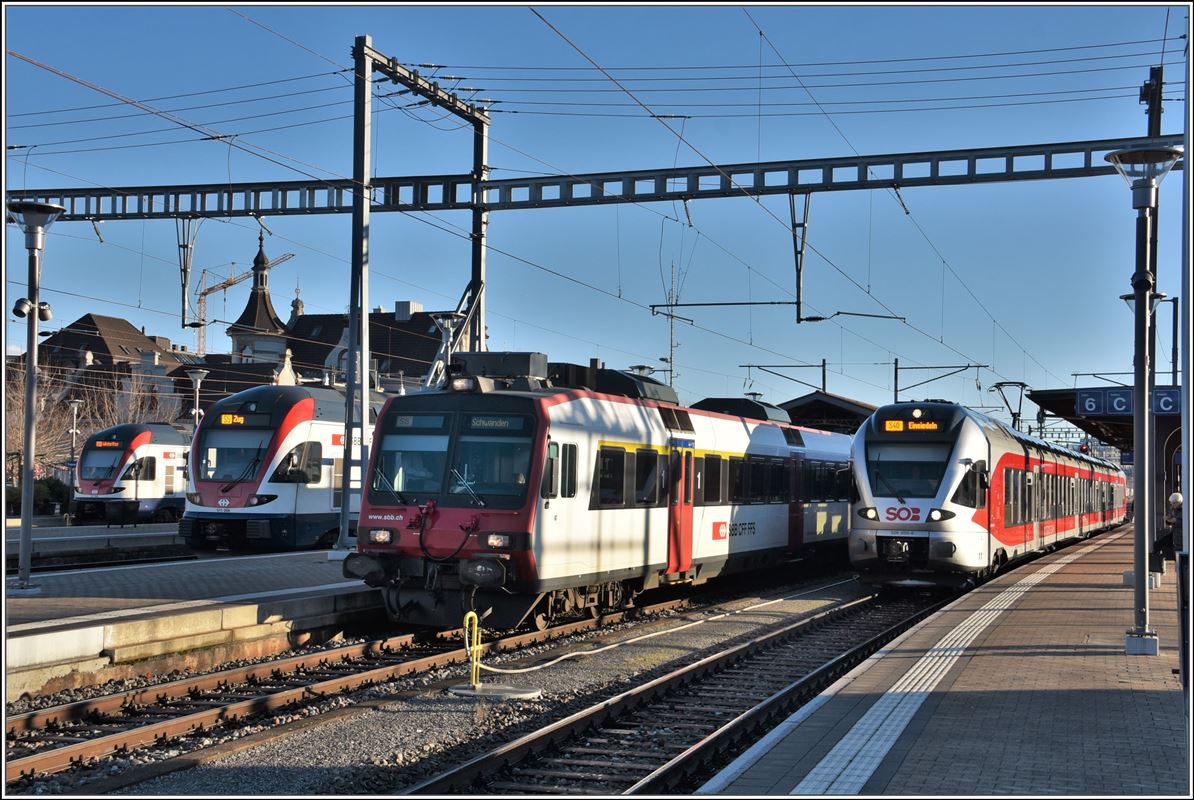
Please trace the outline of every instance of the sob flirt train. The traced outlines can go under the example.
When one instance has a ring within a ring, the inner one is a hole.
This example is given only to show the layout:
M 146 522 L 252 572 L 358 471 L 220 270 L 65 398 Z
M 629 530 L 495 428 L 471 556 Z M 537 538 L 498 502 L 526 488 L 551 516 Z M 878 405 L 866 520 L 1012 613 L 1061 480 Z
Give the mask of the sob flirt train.
M 186 466 L 190 438 L 167 423 L 134 423 L 114 426 L 95 433 L 86 440 L 75 469 L 75 518 L 81 520 L 102 520 L 112 524 L 128 524 L 142 522 L 173 522 L 181 517 L 184 509 L 186 485 Z
M 391 398 L 377 421 L 356 550 L 345 559 L 343 573 L 382 589 L 387 612 L 394 621 L 442 627 L 459 625 L 467 611 L 476 610 L 486 628 L 509 629 L 527 621 L 541 628 L 560 616 L 625 608 L 636 593 L 668 583 L 700 584 L 716 576 L 766 567 L 835 543 L 843 563 L 850 490 L 847 436 L 793 426 L 783 410 L 744 398 L 712 399 L 681 408 L 671 387 L 632 373 L 547 362 L 545 354 L 457 353 L 444 389 Z
M 902 402 L 878 408 L 854 436 L 852 451 L 858 498 L 851 516 L 848 550 L 850 561 L 862 581 L 876 585 L 962 587 L 986 578 L 1010 562 L 1123 523 L 1125 519 L 1126 476 L 1117 465 L 1027 436 L 991 418 L 945 400 L 916 403 Z
M 345 394 L 322 386 L 258 386 L 221 399 L 202 418 L 192 444 L 188 490 L 180 532 L 194 549 L 212 549 L 219 547 L 290 550 L 332 545 L 337 537 L 343 492 Z M 357 494 L 351 494 L 350 515 L 355 522 Z M 371 399 L 371 418 L 376 415 L 381 395 Z M 356 486 L 359 474 L 349 476 Z M 352 442 L 353 450 L 359 450 L 359 442 Z

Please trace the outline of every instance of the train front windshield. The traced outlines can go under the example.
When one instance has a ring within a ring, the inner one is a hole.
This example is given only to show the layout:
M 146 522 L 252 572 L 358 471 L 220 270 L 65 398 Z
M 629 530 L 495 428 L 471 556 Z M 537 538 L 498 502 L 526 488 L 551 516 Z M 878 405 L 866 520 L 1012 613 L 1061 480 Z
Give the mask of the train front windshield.
M 201 480 L 241 480 L 253 477 L 266 455 L 273 433 L 273 429 L 239 429 L 233 430 L 221 429 L 209 430 L 202 432 L 198 452 L 197 478 Z
M 92 447 L 84 449 L 79 466 L 79 475 L 82 480 L 106 480 L 115 477 L 116 469 L 124 450 L 123 446 L 117 447 Z
M 877 497 L 912 498 L 932 498 L 936 496 L 947 466 L 953 443 L 924 443 L 906 444 L 868 442 L 866 460 L 872 494 Z
M 464 412 L 457 414 L 394 414 L 382 422 L 383 429 L 371 482 L 371 501 L 382 505 L 415 504 L 434 498 L 453 507 L 478 505 L 509 508 L 521 506 L 525 498 L 530 470 L 533 420 L 528 416 L 513 414 L 485 414 Z

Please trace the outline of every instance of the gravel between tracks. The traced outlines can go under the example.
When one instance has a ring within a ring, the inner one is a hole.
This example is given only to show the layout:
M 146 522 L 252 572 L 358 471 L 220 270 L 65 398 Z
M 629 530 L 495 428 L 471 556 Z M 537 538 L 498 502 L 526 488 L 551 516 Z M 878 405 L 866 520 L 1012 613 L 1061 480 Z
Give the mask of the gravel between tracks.
M 447 693 L 442 686 L 468 683 L 467 666 L 445 668 L 323 701 L 320 712 L 359 703 L 368 704 L 354 713 L 268 741 L 219 759 L 110 793 L 129 795 L 308 795 L 393 794 L 435 773 L 638 684 L 649 674 L 676 668 L 734 640 L 749 638 L 766 628 L 789 623 L 828 604 L 861 596 L 866 590 L 849 579 L 818 589 L 793 590 L 785 599 L 758 608 L 758 598 L 739 599 L 716 610 L 676 613 L 649 623 L 624 624 L 571 639 L 566 645 L 548 644 L 510 654 L 486 656 L 484 665 L 507 668 L 546 663 L 564 652 L 590 650 L 617 642 L 626 643 L 599 655 L 567 659 L 533 672 L 512 675 L 482 671 L 482 683 L 541 689 L 540 700 L 497 702 L 485 699 L 460 698 Z M 83 775 L 63 775 L 41 779 L 22 793 L 88 793 Z M 109 760 L 93 777 L 121 772 L 131 763 L 151 760 L 151 755 Z M 241 737 L 267 726 L 255 725 L 235 731 L 208 735 L 209 742 Z M 630 641 L 659 630 L 664 632 L 646 640 Z M 165 751 L 152 756 L 157 761 L 171 754 Z M 702 618 L 706 624 L 681 627 Z

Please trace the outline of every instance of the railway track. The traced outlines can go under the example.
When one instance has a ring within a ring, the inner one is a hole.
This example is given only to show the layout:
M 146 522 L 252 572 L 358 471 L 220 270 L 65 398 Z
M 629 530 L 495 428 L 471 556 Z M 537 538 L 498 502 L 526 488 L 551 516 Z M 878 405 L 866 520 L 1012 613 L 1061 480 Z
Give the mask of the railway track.
M 895 637 L 951 600 L 889 599 L 873 596 L 853 601 L 703 659 L 591 707 L 532 734 L 502 746 L 406 790 L 410 794 L 657 794 L 689 791 L 694 777 L 728 760 L 760 734 Z
M 232 669 L 12 716 L 6 720 L 6 782 L 63 771 L 109 755 L 126 752 L 201 731 L 276 712 L 281 709 L 399 677 L 468 661 L 468 652 L 461 646 L 459 631 L 430 634 L 410 634 Z M 515 649 L 619 622 L 629 617 L 688 606 L 688 600 L 675 600 L 655 605 L 558 626 L 539 632 L 501 636 L 481 645 L 485 653 Z

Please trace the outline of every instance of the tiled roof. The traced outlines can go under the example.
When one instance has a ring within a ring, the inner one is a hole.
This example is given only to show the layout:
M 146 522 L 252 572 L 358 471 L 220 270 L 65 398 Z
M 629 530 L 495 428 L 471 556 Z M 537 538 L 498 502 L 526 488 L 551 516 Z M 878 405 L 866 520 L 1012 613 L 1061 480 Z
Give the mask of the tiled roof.
M 125 319 L 89 313 L 72 322 L 41 342 L 39 349 L 39 358 L 50 363 L 66 361 L 81 362 L 83 350 L 91 351 L 96 361 L 105 364 L 140 362 L 143 354 L 159 353 L 162 362 L 168 366 L 180 363 L 174 352 L 161 347 Z

